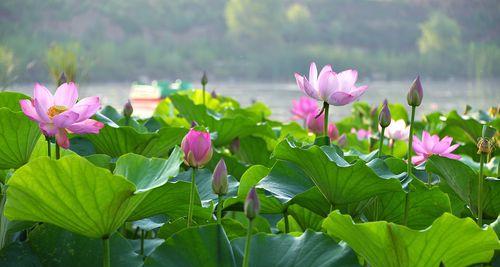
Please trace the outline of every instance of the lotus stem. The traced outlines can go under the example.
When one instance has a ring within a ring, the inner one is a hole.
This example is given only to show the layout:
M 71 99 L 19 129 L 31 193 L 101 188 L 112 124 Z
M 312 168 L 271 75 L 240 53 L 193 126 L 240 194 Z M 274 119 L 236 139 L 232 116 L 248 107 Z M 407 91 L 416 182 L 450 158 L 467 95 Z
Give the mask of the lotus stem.
M 205 97 L 206 92 L 205 85 L 202 85 L 202 93 L 203 101 L 203 105 L 206 106 L 206 102 Z
M 390 144 L 390 151 L 392 157 L 394 154 L 394 147 L 395 143 L 394 139 L 390 139 L 389 144 L 390 142 L 389 146 Z
M 6 197 L 6 193 L 5 191 L 6 185 L 2 185 L 0 182 L 0 250 L 2 250 L 5 245 L 6 241 L 7 233 L 7 228 L 8 221 L 6 217 L 5 217 L 3 213 L 5 205 Z
M 101 240 L 103 240 L 103 267 L 111 267 L 110 260 L 110 250 L 109 237 L 105 237 Z
M 428 179 L 427 184 L 428 182 L 428 187 L 431 188 L 432 186 L 432 174 L 431 172 L 427 172 Z
M 408 221 L 409 205 L 409 193 L 411 192 L 407 192 L 405 195 L 405 203 L 404 210 L 403 225 L 406 226 L 407 226 Z
M 50 159 L 51 156 L 51 144 L 50 137 L 46 136 L 45 136 L 47 143 L 47 154 Z
M 60 159 L 60 147 L 56 142 L 56 159 Z
M 328 131 L 329 109 L 329 104 L 326 102 L 325 101 L 323 105 L 324 113 L 324 127 L 323 132 L 325 137 L 329 140 L 328 135 Z
M 190 198 L 190 202 L 188 211 L 187 226 L 188 227 L 190 227 L 192 224 L 193 209 L 194 201 L 195 181 L 195 176 L 196 168 L 192 168 L 191 183 Z
M 383 145 L 384 135 L 385 127 L 380 127 L 382 128 L 380 134 L 380 141 L 378 155 L 379 159 L 382 155 L 382 151 Z
M 484 159 L 485 153 L 480 153 L 480 164 L 478 180 L 478 190 L 477 194 L 478 198 L 477 200 L 478 204 L 478 218 L 477 222 L 480 227 L 482 227 L 482 212 L 483 214 L 482 205 L 482 198 L 481 200 L 482 195 L 483 179 L 483 175 Z
M 288 208 L 286 208 L 283 213 L 284 219 L 285 229 L 285 233 L 289 233 L 290 229 L 289 231 L 289 225 L 288 212 Z
M 408 142 L 408 147 L 407 168 L 407 172 L 408 176 L 411 176 L 412 168 L 411 158 L 412 154 L 412 148 L 413 132 L 414 120 L 415 116 L 416 106 L 412 106 L 411 118 L 410 123 L 410 128 Z
M 140 255 L 144 256 L 144 243 L 145 235 L 146 231 L 142 229 L 141 230 L 141 238 L 140 242 L 141 240 L 140 245 Z
M 252 233 L 253 225 L 253 220 L 249 220 L 248 228 L 247 233 L 247 237 L 246 241 L 245 250 L 243 261 L 243 267 L 247 267 L 249 266 L 250 250 Z
M 221 225 L 222 215 L 222 210 L 223 202 L 222 195 L 219 195 L 218 197 L 217 214 L 217 224 Z

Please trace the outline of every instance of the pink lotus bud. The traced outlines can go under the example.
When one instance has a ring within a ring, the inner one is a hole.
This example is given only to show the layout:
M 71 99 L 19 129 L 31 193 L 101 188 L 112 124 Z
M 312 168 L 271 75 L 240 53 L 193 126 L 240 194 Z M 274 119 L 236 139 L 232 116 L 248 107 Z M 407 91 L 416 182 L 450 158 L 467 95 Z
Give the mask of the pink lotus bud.
M 214 172 L 212 176 L 212 188 L 214 193 L 218 195 L 223 195 L 227 194 L 228 190 L 228 177 L 227 168 L 225 162 L 223 158 L 222 157 L 216 166 Z
M 201 167 L 210 161 L 213 151 L 209 133 L 205 131 L 199 131 L 192 128 L 186 135 L 182 140 L 181 147 L 184 152 L 185 157 L 184 160 L 185 164 L 192 167 Z
M 219 97 L 218 96 L 215 90 L 214 89 L 211 93 L 211 97 L 215 99 Z
M 123 115 L 128 118 L 130 118 L 133 113 L 133 108 L 131 103 L 129 99 L 125 104 L 123 110 Z
M 316 113 L 309 113 L 306 118 L 306 123 L 308 130 L 316 134 L 322 134 L 324 129 L 324 114 L 323 112 L 320 116 L 316 117 Z
M 407 99 L 408 105 L 413 106 L 419 106 L 421 104 L 423 97 L 423 89 L 420 80 L 419 76 L 417 76 L 415 80 L 413 82 L 407 95 Z
M 258 216 L 260 209 L 260 203 L 255 187 L 252 187 L 247 196 L 244 205 L 244 211 L 246 216 L 249 220 L 253 220 L 254 218 Z
M 347 146 L 347 138 L 346 134 L 342 134 L 338 139 L 337 143 L 340 148 L 343 148 Z
M 330 123 L 328 129 L 328 136 L 329 136 L 331 141 L 336 140 L 339 138 L 339 132 L 335 124 L 334 123 Z
M 386 98 L 383 103 L 383 106 L 381 111 L 379 115 L 379 125 L 384 128 L 388 127 L 390 125 L 391 121 L 391 115 Z

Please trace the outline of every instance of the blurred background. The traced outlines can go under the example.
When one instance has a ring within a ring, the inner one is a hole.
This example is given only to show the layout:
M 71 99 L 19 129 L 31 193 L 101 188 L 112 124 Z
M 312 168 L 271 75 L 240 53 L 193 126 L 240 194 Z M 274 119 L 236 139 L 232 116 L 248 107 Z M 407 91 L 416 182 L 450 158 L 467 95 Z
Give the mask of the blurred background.
M 294 72 L 306 73 L 310 62 L 315 60 L 319 65 L 332 64 L 335 71 L 354 68 L 359 70 L 359 83 L 371 86 L 363 100 L 376 104 L 386 97 L 393 101 L 403 101 L 406 92 L 414 77 L 420 73 L 426 92 L 427 104 L 423 111 L 435 110 L 462 109 L 466 103 L 484 109 L 498 104 L 500 97 L 499 81 L 500 67 L 500 1 L 496 0 L 220 0 L 105 0 L 1 0 L 0 5 L 0 84 L 3 89 L 16 90 L 30 93 L 34 82 L 54 84 L 62 70 L 80 85 L 83 94 L 100 94 L 105 103 L 121 106 L 127 99 L 131 83 L 181 79 L 198 86 L 203 71 L 207 71 L 209 82 L 208 89 L 232 96 L 245 103 L 259 99 L 272 107 L 276 118 L 287 118 L 291 99 L 299 97 L 301 93 L 295 84 Z

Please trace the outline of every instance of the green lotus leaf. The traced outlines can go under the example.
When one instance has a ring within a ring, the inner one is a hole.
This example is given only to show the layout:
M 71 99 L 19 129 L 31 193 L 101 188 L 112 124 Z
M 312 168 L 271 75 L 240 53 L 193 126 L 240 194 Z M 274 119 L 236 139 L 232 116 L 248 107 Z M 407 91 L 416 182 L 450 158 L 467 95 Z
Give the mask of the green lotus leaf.
M 410 183 L 408 218 L 408 227 L 415 229 L 423 229 L 432 224 L 432 222 L 446 212 L 451 212 L 450 201 L 447 194 L 441 191 L 439 187 L 435 186 L 429 189 L 424 183 L 416 179 Z M 405 207 L 405 197 L 406 193 L 402 192 L 392 192 L 376 196 L 369 200 L 363 212 L 369 221 L 384 221 L 393 222 L 399 224 L 403 224 L 404 211 Z
M 173 177 L 178 174 L 180 165 L 183 161 L 183 153 L 179 147 L 176 147 L 171 154 L 168 160 L 157 158 L 147 158 L 143 156 L 135 154 L 127 154 L 122 156 L 117 160 L 115 170 L 114 168 L 114 173 L 126 177 L 137 186 L 136 193 L 147 191 L 157 187 L 159 187 L 166 183 L 170 177 Z
M 21 112 L 14 112 L 7 108 L 3 107 L 0 111 L 0 169 L 18 168 L 27 163 L 36 144 L 41 134 L 38 125 L 34 122 L 30 120 Z
M 47 222 L 81 235 L 96 238 L 108 236 L 124 223 L 134 211 L 151 192 L 165 184 L 168 178 L 177 173 L 182 159 L 182 154 L 176 148 L 168 160 L 155 159 L 149 160 L 137 155 L 127 155 L 118 160 L 116 172 L 127 176 L 112 174 L 109 170 L 97 167 L 84 158 L 74 155 L 64 157 L 59 160 L 52 160 L 47 157 L 41 157 L 32 161 L 16 171 L 8 181 L 7 200 L 5 208 L 5 216 L 11 220 L 21 220 Z M 159 173 L 149 171 L 163 169 Z
M 325 218 L 305 208 L 298 205 L 292 205 L 287 208 L 288 217 L 289 221 L 289 232 L 303 232 L 309 229 L 316 231 L 321 231 L 322 227 L 322 223 Z M 281 232 L 285 232 L 285 223 L 283 218 L 278 224 L 278 228 Z
M 325 197 L 333 206 L 355 202 L 383 193 L 402 191 L 401 183 L 393 174 L 386 172 L 378 174 L 376 168 L 369 167 L 367 164 L 359 160 L 352 165 L 348 163 L 337 154 L 332 147 L 323 147 L 323 150 L 317 146 L 312 146 L 308 148 L 299 148 L 286 140 L 277 145 L 274 152 L 274 156 L 279 159 L 289 161 L 300 167 L 304 172 L 314 183 Z
M 176 233 L 161 245 L 148 257 L 144 263 L 144 267 L 163 266 L 202 266 L 207 267 L 232 266 L 236 266 L 231 246 L 222 226 L 218 225 L 207 225 L 205 226 L 188 228 Z
M 461 219 L 447 213 L 436 219 L 430 227 L 421 231 L 413 230 L 403 226 L 383 221 L 357 224 L 353 222 L 350 216 L 341 214 L 337 211 L 333 211 L 323 223 L 323 227 L 329 235 L 345 241 L 357 253 L 366 259 L 371 266 L 378 267 L 398 267 L 441 266 L 467 266 L 490 261 L 494 254 L 494 250 L 500 248 L 500 242 L 492 228 L 480 229 L 474 221 L 469 218 Z
M 211 132 L 217 132 L 217 138 L 213 141 L 216 146 L 226 145 L 233 141 L 236 137 L 243 137 L 251 135 L 259 135 L 271 137 L 275 137 L 274 133 L 268 125 L 259 123 L 255 123 L 252 119 L 243 116 L 239 114 L 230 118 L 222 117 L 212 111 L 208 110 L 203 105 L 196 105 L 190 100 L 188 96 L 176 94 L 176 95 L 169 96 L 175 106 L 180 111 L 178 112 L 189 121 L 195 121 L 200 125 L 208 127 Z
M 442 177 L 441 183 L 453 190 L 448 194 L 455 194 L 472 209 L 473 212 L 477 213 L 477 207 L 478 175 L 473 169 L 462 162 L 455 160 L 437 156 L 431 156 L 428 160 L 426 166 L 427 170 Z M 500 179 L 491 177 L 484 178 L 482 195 L 483 214 L 484 218 L 496 219 L 500 211 Z
M 482 124 L 478 121 L 471 117 L 467 116 L 463 116 L 459 115 L 456 111 L 452 111 L 446 116 L 444 128 L 440 131 L 439 135 L 443 136 L 447 135 L 453 137 L 455 142 L 459 141 L 464 142 L 468 142 L 475 143 L 480 136 L 481 138 L 482 128 Z
M 22 243 L 20 242 L 15 242 L 9 244 L 0 251 L 0 266 L 5 267 L 18 267 L 23 266 L 38 267 L 42 267 L 40 260 L 28 244 L 27 242 Z
M 30 99 L 30 97 L 24 94 L 16 92 L 4 91 L 6 92 L 0 92 L 0 108 L 4 107 L 14 112 L 18 112 L 22 111 L 20 104 L 20 100 L 26 99 Z
M 294 266 L 359 266 L 358 260 L 355 253 L 347 246 L 337 244 L 333 239 L 322 233 L 316 233 L 308 230 L 300 236 L 296 237 L 289 235 L 270 235 L 262 233 L 252 236 L 249 266 L 281 266 L 285 267 Z M 235 256 L 237 266 L 241 266 L 243 259 L 246 238 L 238 238 L 231 242 Z
M 98 266 L 102 266 L 102 241 L 86 237 L 72 233 L 51 225 L 44 224 L 36 227 L 29 235 L 29 243 L 33 251 L 38 257 L 43 266 L 64 267 L 68 266 L 77 267 Z M 142 257 L 135 252 L 129 241 L 119 234 L 113 234 L 110 239 L 110 254 L 111 266 L 136 267 L 142 266 Z
M 129 126 L 113 127 L 107 125 L 101 129 L 100 133 L 95 135 L 85 135 L 84 137 L 92 142 L 97 153 L 109 155 L 113 157 L 117 157 L 129 153 L 134 153 L 143 155 L 149 157 L 166 157 L 171 149 L 176 145 L 179 145 L 187 130 L 183 128 L 165 127 L 154 133 L 148 132 L 139 132 L 135 129 Z

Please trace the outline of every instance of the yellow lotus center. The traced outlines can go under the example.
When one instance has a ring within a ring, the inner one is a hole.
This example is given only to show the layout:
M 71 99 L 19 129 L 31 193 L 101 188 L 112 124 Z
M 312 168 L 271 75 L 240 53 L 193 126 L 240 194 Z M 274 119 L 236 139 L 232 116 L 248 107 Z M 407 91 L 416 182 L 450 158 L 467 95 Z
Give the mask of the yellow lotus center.
M 55 105 L 48 109 L 47 114 L 50 118 L 54 118 L 53 117 L 62 113 L 69 109 L 65 106 L 61 106 Z

